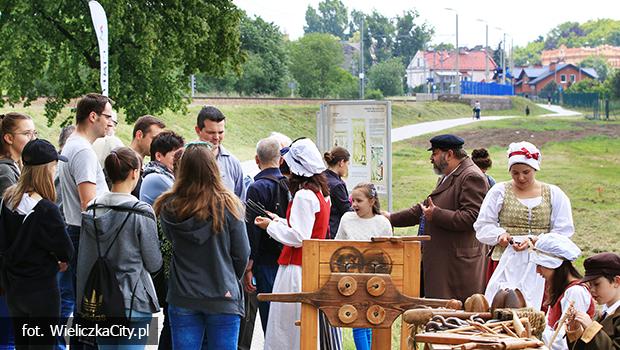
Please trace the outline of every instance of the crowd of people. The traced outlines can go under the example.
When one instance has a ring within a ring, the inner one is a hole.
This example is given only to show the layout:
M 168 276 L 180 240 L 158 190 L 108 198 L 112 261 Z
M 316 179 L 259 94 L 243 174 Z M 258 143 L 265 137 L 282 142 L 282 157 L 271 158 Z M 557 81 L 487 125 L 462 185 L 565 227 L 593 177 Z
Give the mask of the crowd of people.
M 528 141 L 508 145 L 508 172 L 512 180 L 498 183 L 485 172 L 492 164 L 488 151 L 477 148 L 470 158 L 464 148 L 464 140 L 454 135 L 440 135 L 430 139 L 430 162 L 439 179 L 427 197 L 409 208 L 391 213 L 381 210 L 377 189 L 373 183 L 357 183 L 349 194 L 346 182 L 351 156 L 347 149 L 338 146 L 323 154 L 309 138 L 292 139 L 276 132 L 257 142 L 255 159 L 260 172 L 252 178 L 244 177 L 239 160 L 223 146 L 226 124 L 224 113 L 212 106 L 202 107 L 195 120 L 196 141 L 187 142 L 155 116 L 145 115 L 135 121 L 131 142 L 126 148 L 114 134 L 117 121 L 110 98 L 91 93 L 77 101 L 75 125 L 62 129 L 57 149 L 48 141 L 39 138 L 30 116 L 9 112 L 0 119 L 0 249 L 0 340 L 5 348 L 32 348 L 65 349 L 64 336 L 45 332 L 39 337 L 29 336 L 28 327 L 42 323 L 65 325 L 71 315 L 76 323 L 102 322 L 101 316 L 114 316 L 129 330 L 139 330 L 151 323 L 154 314 L 163 311 L 163 327 L 157 336 L 159 349 L 250 349 L 257 309 L 265 337 L 265 349 L 299 349 L 300 329 L 295 324 L 301 313 L 300 303 L 257 302 L 256 293 L 301 292 L 302 275 L 302 242 L 307 239 L 366 240 L 376 236 L 392 236 L 394 227 L 417 226 L 419 234 L 432 236 L 423 244 L 421 290 L 426 298 L 463 299 L 480 292 L 491 302 L 497 292 L 506 288 L 519 289 L 529 307 L 547 310 L 547 327 L 542 337 L 551 349 L 620 349 L 620 254 L 603 252 L 584 260 L 585 278 L 573 265 L 582 252 L 570 239 L 574 232 L 570 200 L 559 187 L 536 180 L 542 161 L 541 151 Z M 71 349 L 143 349 L 149 337 L 99 335 L 70 336 Z M 320 349 L 342 349 L 342 330 L 333 326 L 320 314 Z M 353 329 L 356 349 L 371 349 L 372 329 Z M 566 325 L 560 323 L 563 314 L 569 315 Z

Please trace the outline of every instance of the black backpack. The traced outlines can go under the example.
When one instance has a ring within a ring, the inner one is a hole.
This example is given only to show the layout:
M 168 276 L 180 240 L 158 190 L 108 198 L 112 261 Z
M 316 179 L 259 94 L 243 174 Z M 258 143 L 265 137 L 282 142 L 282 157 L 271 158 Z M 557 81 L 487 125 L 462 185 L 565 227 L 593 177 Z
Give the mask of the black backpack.
M 130 218 L 132 213 L 144 214 L 151 214 L 134 208 L 140 202 L 136 202 L 132 208 L 113 206 L 107 206 L 94 203 L 85 210 L 92 210 L 98 257 L 90 271 L 84 289 L 82 299 L 79 301 L 81 306 L 78 316 L 80 324 L 91 326 L 97 325 L 105 327 L 119 324 L 124 325 L 128 325 L 128 321 L 131 317 L 131 310 L 128 318 L 125 314 L 124 296 L 121 291 L 120 285 L 116 277 L 114 270 L 110 265 L 107 255 L 119 236 L 128 219 Z M 125 218 L 107 250 L 102 255 L 99 234 L 97 227 L 95 213 L 95 208 L 106 208 L 123 211 L 127 211 Z M 137 282 L 132 291 L 130 310 L 132 309 L 136 290 Z
M 290 192 L 288 186 L 288 181 L 286 177 L 278 179 L 277 177 L 273 176 L 265 176 L 264 178 L 276 183 L 277 185 L 276 190 L 276 194 L 275 209 L 273 212 L 282 218 L 286 218 L 286 214 L 291 197 Z

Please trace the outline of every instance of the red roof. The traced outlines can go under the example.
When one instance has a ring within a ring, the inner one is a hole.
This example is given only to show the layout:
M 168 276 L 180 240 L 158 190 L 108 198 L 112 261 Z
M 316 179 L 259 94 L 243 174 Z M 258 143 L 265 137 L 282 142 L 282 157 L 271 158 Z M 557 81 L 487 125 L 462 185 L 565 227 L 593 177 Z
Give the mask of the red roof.
M 432 51 L 425 51 L 425 59 L 429 68 L 429 69 L 440 70 L 446 70 L 453 69 L 455 65 L 455 55 L 453 51 L 440 51 L 436 52 Z M 469 71 L 473 70 L 480 71 L 485 71 L 485 51 L 461 51 L 459 59 L 459 71 Z M 489 62 L 488 64 L 489 70 L 494 70 L 497 66 L 491 56 L 488 57 Z

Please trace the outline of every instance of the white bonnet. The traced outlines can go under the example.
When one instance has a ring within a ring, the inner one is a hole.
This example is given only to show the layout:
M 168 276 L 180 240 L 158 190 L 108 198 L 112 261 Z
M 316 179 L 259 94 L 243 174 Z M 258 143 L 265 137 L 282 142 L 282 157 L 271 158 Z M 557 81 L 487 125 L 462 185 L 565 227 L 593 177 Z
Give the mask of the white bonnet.
M 539 235 L 534 247 L 530 254 L 530 261 L 538 265 L 540 265 L 550 269 L 554 269 L 560 266 L 564 260 L 571 261 L 575 261 L 581 253 L 580 248 L 566 236 L 555 233 L 548 233 Z
M 542 158 L 542 156 L 538 148 L 534 145 L 525 141 L 521 141 L 523 142 L 511 143 L 508 148 L 508 169 L 510 169 L 512 165 L 517 163 L 526 164 L 530 166 L 536 170 L 540 170 L 540 165 Z
M 316 174 L 319 174 L 326 170 L 322 157 L 317 147 L 312 140 L 305 138 L 296 141 L 292 143 L 287 153 L 283 157 L 293 174 L 306 177 L 310 177 Z

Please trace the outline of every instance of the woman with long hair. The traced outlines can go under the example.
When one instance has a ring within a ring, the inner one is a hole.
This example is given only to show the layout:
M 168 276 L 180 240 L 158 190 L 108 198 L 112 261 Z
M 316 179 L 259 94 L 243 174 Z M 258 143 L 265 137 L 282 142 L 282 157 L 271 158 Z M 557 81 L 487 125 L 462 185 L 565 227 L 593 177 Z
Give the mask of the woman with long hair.
M 508 170 L 513 180 L 498 183 L 491 188 L 483 200 L 478 217 L 474 225 L 479 242 L 492 246 L 487 274 L 489 279 L 484 296 L 491 302 L 498 291 L 505 288 L 518 289 L 522 292 L 529 307 L 540 309 L 542 304 L 545 280 L 536 273 L 536 267 L 529 259 L 527 248 L 530 241 L 535 242 L 538 235 L 545 233 L 556 233 L 570 238 L 574 232 L 570 200 L 560 188 L 537 180 L 536 175 L 541 168 L 542 154 L 534 145 L 528 142 L 510 143 L 508 150 Z
M 273 214 L 269 214 L 270 218 L 259 216 L 255 219 L 255 224 L 266 231 L 270 236 L 284 245 L 278 261 L 279 266 L 273 288 L 273 293 L 292 292 L 301 292 L 301 282 L 302 242 L 306 239 L 325 239 L 328 230 L 330 211 L 329 189 L 323 172 L 325 168 L 322 157 L 315 144 L 310 140 L 305 138 L 294 141 L 285 155 L 284 159 L 291 171 L 289 186 L 293 198 L 289 205 L 286 218 L 280 218 Z M 299 327 L 295 326 L 295 321 L 300 319 L 301 307 L 299 303 L 280 303 L 272 302 L 270 306 L 265 345 L 265 350 L 300 349 L 300 332 Z
M 194 143 L 187 146 L 181 157 L 172 189 L 159 196 L 154 204 L 163 232 L 172 243 L 172 251 L 167 298 L 173 349 L 201 349 L 236 350 L 241 318 L 244 314 L 242 287 L 240 281 L 244 274 L 248 261 L 250 250 L 241 203 L 234 193 L 227 189 L 222 181 L 215 157 L 207 144 Z
M 547 323 L 542 336 L 543 342 L 552 350 L 569 350 L 565 338 L 565 327 L 560 322 L 562 316 L 568 312 L 578 311 L 587 313 L 591 318 L 594 314 L 595 308 L 594 301 L 586 284 L 582 283 L 582 275 L 577 271 L 572 262 L 580 256 L 581 250 L 567 237 L 556 233 L 540 234 L 529 255 L 531 261 L 536 267 L 536 271 L 546 281 L 547 297 L 544 304 L 549 307 L 546 317 Z M 553 337 L 557 330 L 557 336 Z
M 78 312 L 86 315 L 89 295 L 83 295 L 92 267 L 100 255 L 106 257 L 110 267 L 114 270 L 124 301 L 125 314 L 129 321 L 129 327 L 134 329 L 143 328 L 150 323 L 153 314 L 160 310 L 150 273 L 158 271 L 162 265 L 155 215 L 150 205 L 137 199 L 131 194 L 140 178 L 141 160 L 133 150 L 127 147 L 113 149 L 105 159 L 104 165 L 107 174 L 112 184 L 111 191 L 95 197 L 82 214 L 82 220 L 77 265 L 77 292 Z M 147 339 L 135 337 L 97 337 L 98 349 L 114 349 L 120 346 L 132 345 L 134 349 L 144 348 Z
M 66 161 L 65 157 L 59 155 L 53 145 L 46 140 L 36 139 L 27 143 L 23 148 L 22 159 L 23 165 L 22 174 L 17 183 L 6 190 L 2 202 L 0 217 L 0 250 L 3 254 L 1 279 L 13 325 L 15 341 L 18 348 L 28 348 L 37 344 L 50 349 L 55 346 L 55 339 L 49 331 L 43 332 L 40 338 L 24 336 L 23 327 L 39 326 L 48 331 L 50 324 L 56 324 L 60 314 L 60 296 L 56 276 L 58 270 L 66 270 L 67 264 L 73 254 L 73 246 L 66 232 L 63 218 L 55 203 L 56 193 L 53 181 L 57 160 Z
M 328 152 L 324 152 L 324 159 L 328 169 L 324 171 L 327 180 L 330 193 L 330 198 L 332 205 L 330 213 L 329 234 L 329 238 L 333 239 L 335 237 L 339 227 L 342 216 L 346 213 L 352 210 L 346 183 L 341 179 L 348 175 L 350 160 L 350 154 L 348 150 L 338 146 L 333 148 Z
M 2 195 L 7 188 L 17 182 L 20 175 L 21 161 L 21 154 L 24 147 L 28 142 L 36 138 L 37 134 L 34 123 L 30 117 L 20 113 L 13 112 L 0 115 L 0 195 Z

